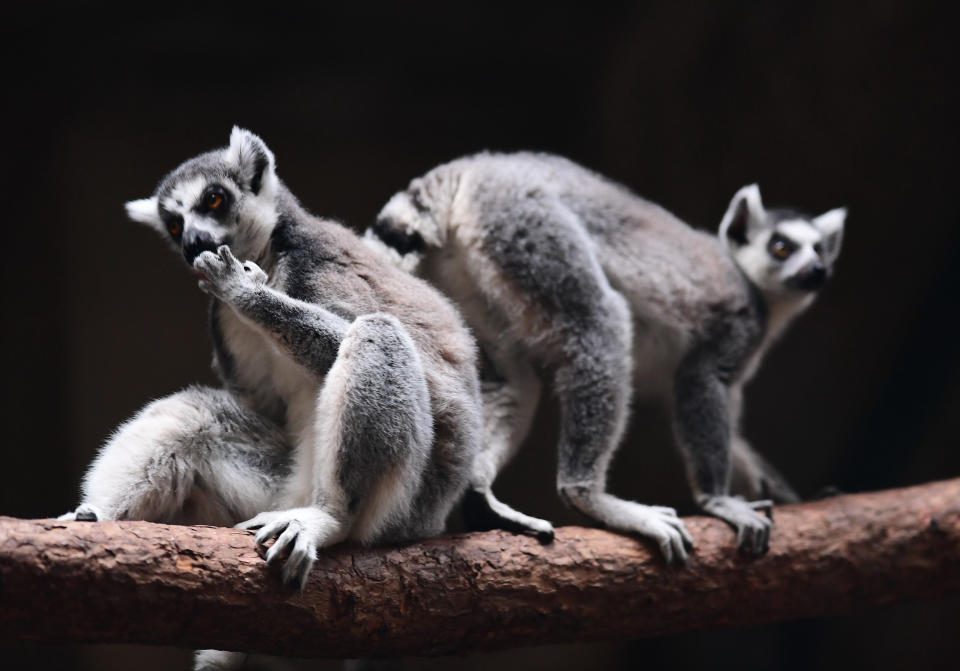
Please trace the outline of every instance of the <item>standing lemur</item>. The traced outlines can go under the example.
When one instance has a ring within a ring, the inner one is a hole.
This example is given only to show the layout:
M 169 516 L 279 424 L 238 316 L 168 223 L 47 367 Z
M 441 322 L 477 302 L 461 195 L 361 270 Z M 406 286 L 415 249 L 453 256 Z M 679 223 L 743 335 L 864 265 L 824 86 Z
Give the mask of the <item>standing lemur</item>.
M 210 317 L 215 367 L 227 389 L 192 388 L 150 404 L 120 428 L 103 448 L 84 478 L 82 505 L 65 519 L 120 519 L 225 524 L 260 530 L 255 539 L 262 544 L 277 538 L 265 556 L 269 563 L 282 560 L 284 581 L 303 586 L 318 549 L 348 538 L 364 543 L 405 540 L 439 533 L 452 506 L 465 489 L 482 432 L 475 344 L 454 307 L 428 284 L 400 270 L 340 224 L 310 215 L 276 176 L 274 156 L 259 137 L 235 127 L 228 147 L 189 159 L 162 180 L 153 197 L 126 204 L 129 217 L 157 229 L 198 273 L 200 287 L 211 296 Z
M 538 371 L 550 376 L 559 401 L 561 416 L 557 487 L 563 500 L 611 528 L 640 534 L 656 540 L 667 560 L 685 560 L 692 540 L 672 509 L 641 505 L 606 494 L 606 470 L 623 434 L 632 397 L 668 399 L 676 434 L 699 507 L 734 526 L 741 549 L 760 554 L 768 549 L 771 521 L 757 511 L 769 510 L 770 500 L 748 501 L 729 495 L 732 475 L 745 482 L 747 495 L 791 502 L 797 498 L 783 478 L 745 443 L 738 430 L 743 385 L 751 378 L 766 348 L 811 301 L 830 273 L 839 252 L 846 213 L 840 208 L 812 218 L 792 211 L 764 209 L 756 184 L 737 191 L 715 236 L 694 230 L 660 207 L 561 157 L 526 153 L 507 155 L 482 153 L 435 168 L 389 200 L 365 238 L 372 247 L 391 250 L 397 263 L 438 286 L 459 305 L 482 347 L 485 442 L 473 466 L 467 513 L 481 525 L 531 531 L 550 539 L 552 525 L 514 510 L 494 497 L 491 483 L 527 435 L 541 388 Z

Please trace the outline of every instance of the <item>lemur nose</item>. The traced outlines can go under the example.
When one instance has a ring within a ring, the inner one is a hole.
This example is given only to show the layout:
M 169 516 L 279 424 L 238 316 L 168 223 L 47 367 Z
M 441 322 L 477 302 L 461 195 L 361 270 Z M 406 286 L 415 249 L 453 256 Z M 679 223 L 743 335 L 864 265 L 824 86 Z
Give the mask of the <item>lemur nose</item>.
M 806 273 L 802 282 L 804 289 L 812 290 L 819 289 L 824 283 L 827 277 L 827 269 L 821 262 L 815 262 Z
M 183 239 L 183 253 L 188 263 L 192 264 L 195 258 L 200 255 L 203 251 L 217 251 L 218 243 L 209 232 L 200 230 L 201 231 L 187 231 Z

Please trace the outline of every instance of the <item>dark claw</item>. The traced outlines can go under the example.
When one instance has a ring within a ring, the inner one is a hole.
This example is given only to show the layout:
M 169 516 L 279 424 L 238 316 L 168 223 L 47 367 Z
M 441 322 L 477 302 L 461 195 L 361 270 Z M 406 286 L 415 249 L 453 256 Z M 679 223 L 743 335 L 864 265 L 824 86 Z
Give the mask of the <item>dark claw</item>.
M 293 589 L 299 589 L 301 582 L 299 576 L 294 575 L 296 576 L 292 576 L 284 582 L 285 587 Z
M 83 512 L 78 512 L 75 517 L 75 521 L 94 522 L 99 521 L 95 512 L 91 511 L 85 511 Z

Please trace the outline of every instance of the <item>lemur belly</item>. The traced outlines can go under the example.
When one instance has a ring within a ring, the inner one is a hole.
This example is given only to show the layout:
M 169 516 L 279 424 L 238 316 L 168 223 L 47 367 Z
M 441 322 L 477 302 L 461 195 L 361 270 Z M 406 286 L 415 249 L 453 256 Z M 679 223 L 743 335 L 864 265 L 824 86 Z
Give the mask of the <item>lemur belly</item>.
M 634 395 L 637 401 L 649 401 L 660 398 L 669 398 L 672 394 L 674 373 L 682 353 L 677 344 L 679 340 L 678 335 L 668 328 L 654 321 L 635 316 L 633 327 L 633 371 Z

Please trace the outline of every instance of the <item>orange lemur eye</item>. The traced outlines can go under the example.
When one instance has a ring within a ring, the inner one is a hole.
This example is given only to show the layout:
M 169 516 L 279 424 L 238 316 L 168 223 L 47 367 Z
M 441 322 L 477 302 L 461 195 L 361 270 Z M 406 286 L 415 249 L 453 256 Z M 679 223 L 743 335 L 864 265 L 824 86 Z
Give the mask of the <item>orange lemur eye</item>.
M 215 211 L 223 205 L 224 199 L 222 193 L 215 191 L 209 191 L 204 198 L 204 204 L 207 209 Z
M 167 212 L 162 212 L 161 215 L 167 230 L 170 235 L 175 238 L 181 235 L 183 228 L 183 220 L 182 216 Z
M 795 251 L 796 247 L 793 243 L 779 235 L 775 235 L 771 239 L 768 246 L 769 253 L 775 258 L 779 260 L 785 260 Z
M 196 208 L 201 213 L 210 213 L 219 214 L 227 211 L 229 201 L 229 197 L 228 193 L 224 187 L 218 184 L 214 184 L 207 187 L 203 193 Z

